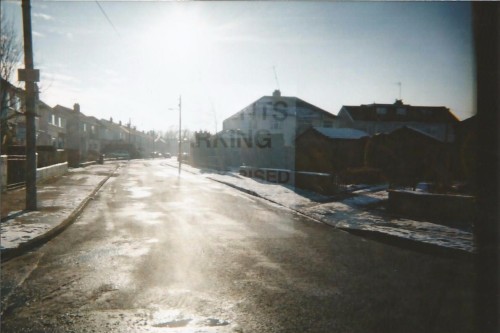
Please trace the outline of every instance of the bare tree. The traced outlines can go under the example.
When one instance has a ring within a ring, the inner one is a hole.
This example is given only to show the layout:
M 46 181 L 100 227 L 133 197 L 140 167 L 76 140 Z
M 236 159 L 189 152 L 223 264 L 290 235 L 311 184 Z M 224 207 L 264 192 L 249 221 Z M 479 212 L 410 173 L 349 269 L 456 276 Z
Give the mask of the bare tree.
M 0 15 L 0 87 L 0 140 L 1 146 L 0 151 L 5 151 L 6 147 L 11 143 L 14 134 L 9 124 L 9 119 L 20 116 L 20 113 L 18 109 L 19 105 L 18 96 L 20 90 L 9 82 L 13 76 L 14 72 L 19 65 L 22 54 L 22 45 L 18 37 L 14 26 L 13 21 L 7 19 L 3 10 Z
M 5 80 L 10 81 L 13 75 L 15 70 L 19 65 L 22 54 L 22 45 L 18 37 L 12 20 L 7 19 L 3 10 L 0 17 L 1 19 L 0 42 L 0 76 Z

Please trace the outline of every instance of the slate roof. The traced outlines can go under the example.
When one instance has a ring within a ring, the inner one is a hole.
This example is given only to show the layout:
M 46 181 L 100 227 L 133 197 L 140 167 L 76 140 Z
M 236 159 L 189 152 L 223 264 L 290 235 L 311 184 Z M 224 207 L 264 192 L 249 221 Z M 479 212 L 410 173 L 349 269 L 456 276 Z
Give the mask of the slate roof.
M 363 131 L 355 129 L 349 128 L 328 128 L 314 127 L 314 130 L 327 137 L 333 139 L 358 139 L 369 136 L 369 134 Z
M 355 106 L 343 106 L 342 110 L 347 111 L 350 117 L 355 121 L 395 121 L 414 122 L 437 123 L 455 123 L 459 121 L 456 116 L 451 113 L 449 109 L 443 106 L 415 106 L 404 104 L 399 99 L 393 104 L 374 104 Z M 385 113 L 381 114 L 378 110 L 385 109 Z

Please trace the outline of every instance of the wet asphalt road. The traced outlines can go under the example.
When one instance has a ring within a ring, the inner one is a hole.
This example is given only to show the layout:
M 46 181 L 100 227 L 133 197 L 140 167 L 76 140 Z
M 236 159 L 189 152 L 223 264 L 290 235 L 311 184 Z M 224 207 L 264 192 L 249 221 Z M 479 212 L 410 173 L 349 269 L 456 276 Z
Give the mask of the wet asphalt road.
M 157 161 L 133 161 L 120 168 L 117 176 L 110 179 L 75 223 L 46 245 L 2 265 L 2 332 L 465 332 L 474 332 L 474 278 L 472 261 L 467 257 L 417 252 L 354 236 L 308 219 L 287 210 L 199 176 L 183 172 L 179 179 L 176 169 Z

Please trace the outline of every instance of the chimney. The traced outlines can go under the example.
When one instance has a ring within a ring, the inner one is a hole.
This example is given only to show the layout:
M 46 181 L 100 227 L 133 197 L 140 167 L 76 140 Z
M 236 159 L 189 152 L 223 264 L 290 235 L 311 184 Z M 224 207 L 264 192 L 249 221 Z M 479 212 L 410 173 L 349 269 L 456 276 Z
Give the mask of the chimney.
M 77 103 L 75 103 L 74 106 L 74 111 L 78 113 L 80 112 L 80 105 Z
M 122 124 L 121 119 L 119 122 L 120 127 Z
M 275 98 L 279 98 L 281 97 L 281 93 L 280 90 L 276 89 L 276 91 L 275 89 L 272 96 Z
M 110 122 L 113 123 L 113 119 L 114 118 L 110 117 Z
M 403 104 L 403 103 L 402 99 L 396 99 L 395 103 L 393 104 L 395 105 L 402 106 Z

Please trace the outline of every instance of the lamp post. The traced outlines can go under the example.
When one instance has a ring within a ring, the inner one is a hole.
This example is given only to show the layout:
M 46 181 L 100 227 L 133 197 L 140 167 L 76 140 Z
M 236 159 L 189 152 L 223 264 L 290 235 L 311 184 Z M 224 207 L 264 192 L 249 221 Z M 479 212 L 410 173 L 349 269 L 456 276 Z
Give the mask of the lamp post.
M 179 96 L 179 145 L 178 149 L 179 159 L 178 157 L 179 167 L 178 172 L 180 176 L 181 170 L 182 158 L 182 154 L 181 150 L 182 146 L 181 138 L 182 134 L 181 132 L 182 126 L 182 121 L 181 96 Z
M 182 111 L 181 96 L 179 96 L 179 102 L 178 106 L 179 116 L 179 126 L 178 145 L 178 163 L 179 161 L 178 172 L 180 176 L 181 171 L 182 157 L 181 150 L 182 138 L 181 140 L 182 132 L 181 134 L 182 124 Z M 175 108 L 169 108 L 169 110 L 175 110 Z

